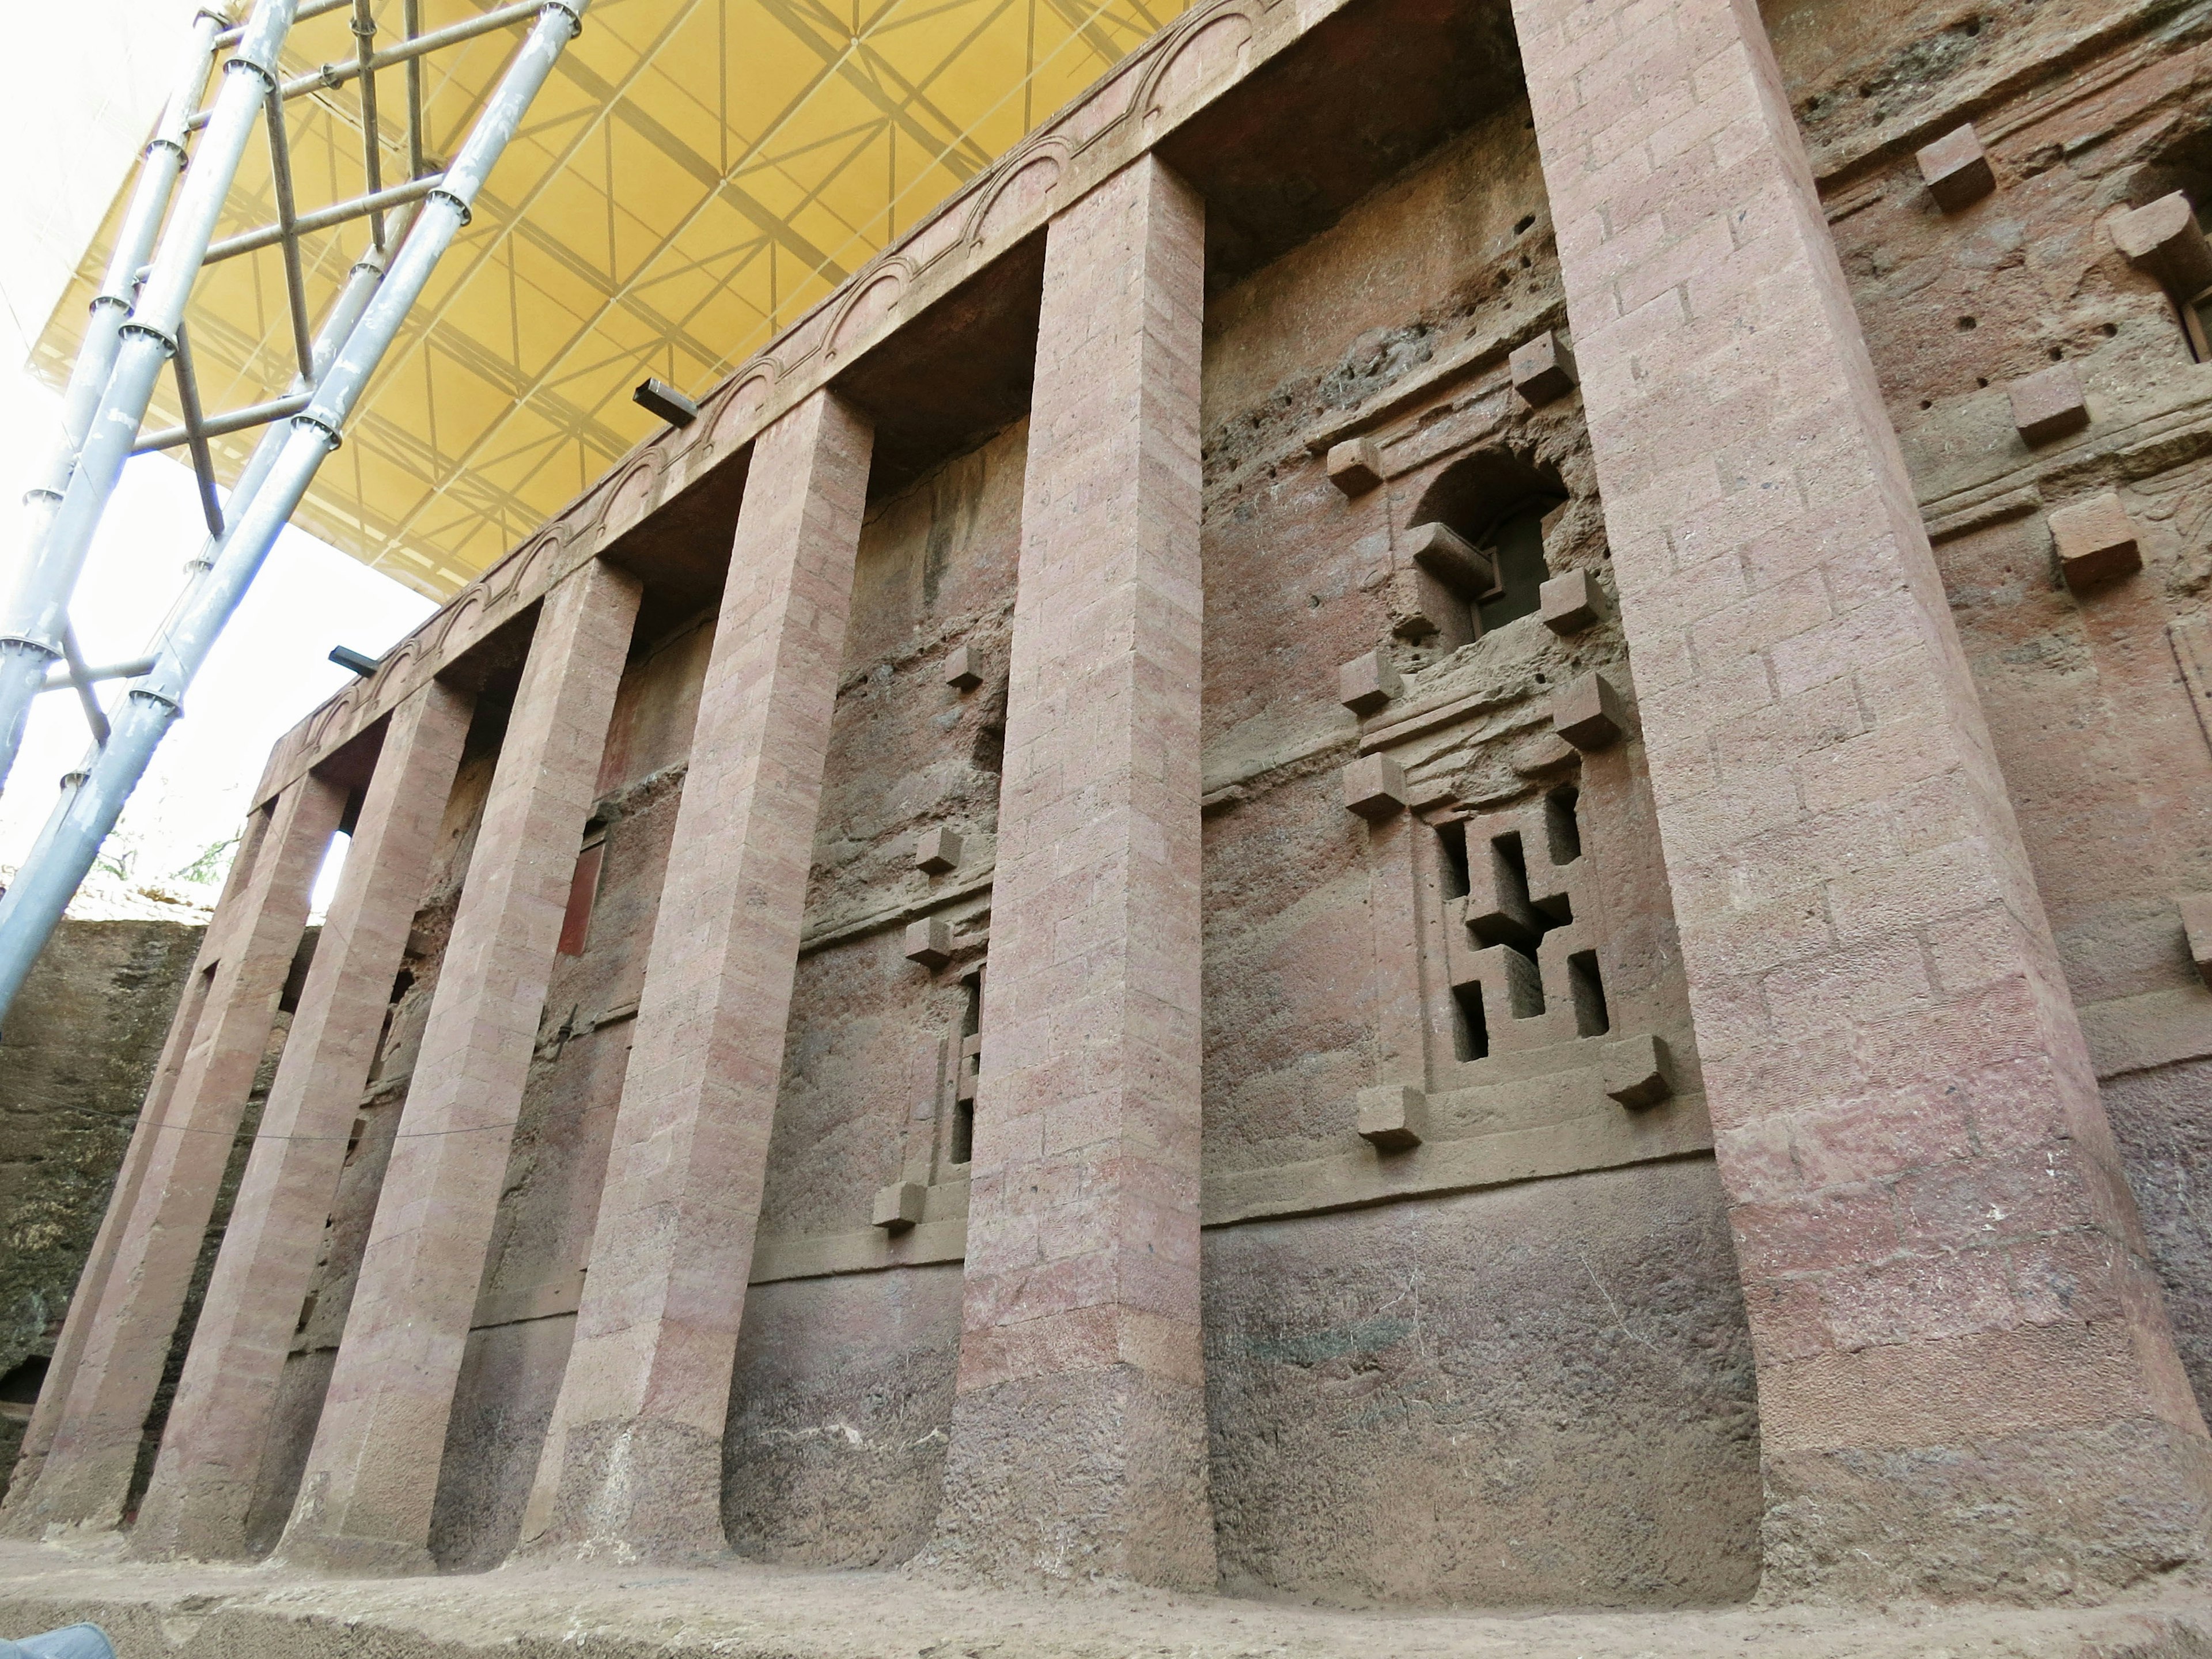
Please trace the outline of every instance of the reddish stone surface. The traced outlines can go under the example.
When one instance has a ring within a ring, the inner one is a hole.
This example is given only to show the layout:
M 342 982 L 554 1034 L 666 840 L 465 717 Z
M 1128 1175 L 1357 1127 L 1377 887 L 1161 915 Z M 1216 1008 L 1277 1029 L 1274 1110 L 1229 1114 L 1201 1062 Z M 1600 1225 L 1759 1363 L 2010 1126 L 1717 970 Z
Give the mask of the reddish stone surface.
M 581 834 L 639 599 L 636 580 L 597 562 L 580 570 L 545 601 L 494 777 L 404 1113 L 320 1421 L 281 1549 L 287 1559 L 339 1568 L 426 1568 L 440 1459 L 390 1455 L 392 1445 L 443 1447 L 463 1355 Z
M 1903 1589 L 1920 1580 L 1919 1550 L 1942 1548 L 1955 1594 L 1996 1593 L 2017 1576 L 2057 1572 L 2116 1587 L 2202 1548 L 2211 1492 L 2204 1427 L 2182 1376 L 2010 806 L 1768 45 L 1741 6 L 1690 0 L 1659 8 L 1516 5 L 1576 337 L 1708 1085 L 1760 1362 L 1768 1583 Z M 1899 1177 L 1797 1176 L 1755 1201 L 1735 1172 L 1738 1146 L 1820 1127 L 1881 1101 L 1915 1101 L 1931 1123 L 1963 1107 L 1974 1136 L 1963 1158 L 1917 1152 Z M 2063 1480 L 2074 1496 L 2033 1538 L 1966 1522 L 1969 1510 Z M 1826 1331 L 1769 1345 L 1767 1308 L 1810 1292 L 1826 1310 Z M 1921 967 L 1927 942 L 1971 933 L 1986 941 L 1973 973 Z M 1807 744 L 1821 698 L 1848 684 L 1857 712 L 1838 740 Z M 1903 1461 L 1929 1470 L 1911 1486 L 1875 1473 Z M 1915 1196 L 1931 1181 L 1953 1195 L 1925 1206 Z M 1934 1472 L 1969 1443 L 1977 1462 Z M 1744 326 L 1784 313 L 1788 329 Z
M 847 407 L 826 393 L 790 414 L 762 440 L 750 471 L 670 860 L 577 1330 L 523 1533 L 532 1547 L 611 1547 L 642 1555 L 719 1553 L 720 1439 L 765 1169 L 813 836 L 866 484 L 872 433 Z
M 72 1312 L 88 1325 L 35 1482 L 20 1481 L 9 1494 L 10 1526 L 34 1535 L 56 1522 L 115 1525 L 126 1504 L 148 1417 L 238 1125 L 270 1035 L 276 999 L 301 939 L 313 880 L 345 805 L 345 789 L 311 775 L 287 790 L 270 806 L 227 896 L 229 915 L 204 949 L 197 975 L 207 981 L 174 1080 L 160 1103 L 126 1224 L 117 1238 L 97 1304 L 83 1301 Z
M 472 699 L 434 683 L 395 710 L 350 840 L 346 866 L 324 926 L 263 1115 L 132 1542 L 139 1554 L 218 1559 L 246 1553 L 247 1518 L 284 1362 L 316 1259 L 405 944 L 430 871 L 435 838 L 472 712 Z
M 958 1385 L 935 1553 L 973 1569 L 1023 1569 L 1060 1553 L 1077 1571 L 1196 1588 L 1214 1583 L 1199 1318 L 1199 519 L 1198 393 L 1204 210 L 1188 185 L 1151 158 L 1128 167 L 1054 221 L 1048 249 L 1026 483 L 982 1048 L 989 1058 L 977 1100 Z

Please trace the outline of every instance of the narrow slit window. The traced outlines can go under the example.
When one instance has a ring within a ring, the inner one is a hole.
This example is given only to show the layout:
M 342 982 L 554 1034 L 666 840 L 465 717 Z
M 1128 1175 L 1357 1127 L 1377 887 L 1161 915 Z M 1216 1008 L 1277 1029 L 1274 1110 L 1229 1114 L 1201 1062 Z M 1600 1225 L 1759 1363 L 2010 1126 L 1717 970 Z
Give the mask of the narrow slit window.
M 1604 1036 L 1610 1029 L 1610 1020 L 1596 951 L 1586 951 L 1572 954 L 1568 959 L 1569 981 L 1574 1004 L 1578 1036 Z
M 1582 855 L 1582 844 L 1577 812 L 1578 791 L 1571 787 L 1563 787 L 1550 793 L 1544 800 L 1544 812 L 1550 860 L 1555 867 L 1571 864 Z
M 947 1158 L 951 1164 L 963 1165 L 972 1163 L 975 1096 L 980 1069 L 981 975 L 963 981 L 967 1003 L 963 1010 L 952 1117 L 948 1137 Z
M 1444 896 L 1448 899 L 1467 896 L 1470 890 L 1466 830 L 1464 823 L 1455 822 L 1438 825 L 1436 831 L 1442 860 L 1441 872 Z
M 1455 1058 L 1463 1062 L 1486 1058 L 1489 1052 L 1489 1038 L 1483 1004 L 1481 983 L 1472 982 L 1453 988 L 1452 993 L 1455 1012 L 1453 1022 Z
M 1547 1006 L 1539 966 L 1534 959 L 1508 945 L 1501 952 L 1505 966 L 1507 998 L 1510 1013 L 1515 1019 L 1541 1017 Z
M 593 910 L 603 866 L 605 830 L 597 826 L 587 832 L 574 868 L 557 947 L 560 954 L 573 956 L 583 955 L 587 946 Z

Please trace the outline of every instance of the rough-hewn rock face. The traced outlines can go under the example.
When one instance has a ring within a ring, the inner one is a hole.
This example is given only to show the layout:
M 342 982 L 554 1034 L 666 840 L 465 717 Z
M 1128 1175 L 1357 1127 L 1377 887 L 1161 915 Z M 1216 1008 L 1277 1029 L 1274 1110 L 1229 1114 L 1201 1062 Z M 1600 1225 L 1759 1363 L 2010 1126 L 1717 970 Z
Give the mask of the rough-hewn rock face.
M 203 932 L 184 923 L 143 921 L 63 922 L 0 1032 L 0 1482 L 4 1492 L 44 1360 L 51 1355 Z

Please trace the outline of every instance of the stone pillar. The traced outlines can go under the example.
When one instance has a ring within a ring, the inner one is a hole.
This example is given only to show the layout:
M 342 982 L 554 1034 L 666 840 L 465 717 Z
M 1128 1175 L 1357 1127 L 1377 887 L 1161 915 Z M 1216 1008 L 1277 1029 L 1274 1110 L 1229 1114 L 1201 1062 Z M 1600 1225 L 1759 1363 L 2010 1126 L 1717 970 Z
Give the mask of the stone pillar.
M 521 1534 L 526 1549 L 586 1548 L 622 1559 L 697 1557 L 721 1553 L 722 1435 L 766 1168 L 869 469 L 872 430 L 827 391 L 787 412 L 756 441 L 691 748 L 573 1346 Z
M 152 1406 L 252 1084 L 269 1044 L 279 994 L 304 930 L 313 883 L 346 804 L 347 790 L 311 775 L 289 786 L 267 809 L 249 872 L 234 895 L 235 918 L 224 927 L 220 958 L 198 970 L 207 975 L 204 999 L 164 1109 L 145 1144 L 135 1194 L 120 1190 L 112 1206 L 120 1224 L 96 1304 L 71 1310 L 89 1319 L 38 1480 L 11 1528 L 32 1534 L 57 1522 L 112 1528 L 121 1519 Z
M 1766 1492 L 1767 1595 L 1913 1595 L 1940 1579 L 1947 1596 L 2095 1594 L 2203 1554 L 2207 1510 L 2206 1432 L 2178 1362 L 2046 921 L 1782 83 L 1753 0 L 1515 0 L 1687 979 L 1755 1340 Z
M 226 1232 L 131 1544 L 135 1554 L 219 1559 L 244 1553 L 246 1521 L 288 1352 L 313 1268 L 410 926 L 424 892 L 474 699 L 434 682 L 394 709 L 359 814 L 337 894 L 318 944 Z
M 568 576 L 544 599 L 485 806 L 318 1430 L 279 1556 L 295 1563 L 344 1571 L 428 1571 L 428 1541 L 447 1429 L 582 833 L 592 805 L 607 728 L 641 595 L 635 579 L 594 560 Z
M 0 1531 L 13 1534 L 30 1506 L 30 1497 L 51 1445 L 128 1220 L 142 1186 L 145 1167 L 206 1004 L 212 969 L 220 959 L 226 934 L 237 931 L 240 897 L 264 842 L 270 814 L 258 811 L 248 816 L 216 909 L 206 929 L 136 1122 L 94 1241 L 71 1297 L 67 1316 L 15 1464 L 7 1503 L 0 1508 Z M 31 1524 L 25 1529 L 34 1537 L 42 1528 Z
M 1215 1584 L 1200 1323 L 1200 375 L 1204 205 L 1186 185 L 1147 155 L 1057 216 L 1049 229 L 1028 459 L 975 1139 L 957 1389 L 936 1555 L 967 1570 L 1018 1578 L 1074 1574 L 1206 1589 Z

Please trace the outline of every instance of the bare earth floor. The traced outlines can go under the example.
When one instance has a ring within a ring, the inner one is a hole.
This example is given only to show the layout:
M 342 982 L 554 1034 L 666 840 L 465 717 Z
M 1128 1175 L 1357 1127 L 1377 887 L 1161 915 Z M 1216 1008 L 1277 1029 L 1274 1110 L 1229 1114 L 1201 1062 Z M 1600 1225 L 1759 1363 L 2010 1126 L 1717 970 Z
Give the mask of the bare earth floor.
M 1143 1592 L 1023 1595 L 962 1589 L 905 1573 L 807 1571 L 741 1563 L 695 1571 L 568 1565 L 506 1568 L 488 1574 L 406 1580 L 337 1580 L 271 1567 L 151 1566 L 120 1560 L 118 1539 L 0 1547 L 0 1635 L 16 1635 L 84 1618 L 107 1627 L 125 1659 L 452 1659 L 494 1649 L 518 1656 L 698 1653 L 750 1659 L 1249 1659 L 1344 1655 L 1476 1655 L 1499 1659 L 1674 1659 L 1674 1656 L 1787 1655 L 1791 1659 L 1961 1659 L 1986 1655 L 2017 1659 L 2204 1659 L 2212 1654 L 2212 1595 L 2168 1595 L 2125 1604 L 2036 1612 L 2002 1609 L 1745 1607 L 1694 1612 L 1522 1616 L 1350 1612 Z

